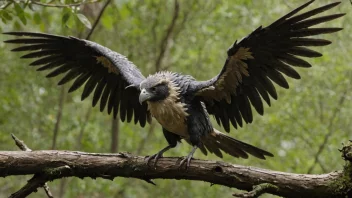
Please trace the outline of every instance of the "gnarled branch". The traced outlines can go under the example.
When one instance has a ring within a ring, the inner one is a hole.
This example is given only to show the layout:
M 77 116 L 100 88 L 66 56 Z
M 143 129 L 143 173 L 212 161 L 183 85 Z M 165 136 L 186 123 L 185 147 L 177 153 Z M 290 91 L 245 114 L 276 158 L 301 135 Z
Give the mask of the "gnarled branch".
M 344 197 L 352 192 L 352 168 L 350 160 L 352 144 L 350 143 L 341 150 L 343 156 L 346 160 L 346 164 L 344 170 L 319 175 L 309 174 L 297 174 L 281 172 L 258 168 L 231 164 L 222 162 L 199 160 L 193 160 L 190 167 L 187 171 L 179 169 L 180 158 L 162 158 L 158 163 L 156 168 L 149 167 L 145 162 L 145 157 L 141 156 L 136 156 L 126 153 L 109 154 L 95 153 L 89 153 L 74 151 L 66 151 L 48 150 L 23 152 L 19 151 L 0 151 L 0 177 L 5 177 L 11 175 L 25 175 L 32 174 L 37 175 L 40 179 L 34 180 L 38 183 L 38 187 L 45 182 L 64 177 L 77 177 L 81 178 L 88 177 L 95 178 L 99 177 L 112 180 L 116 177 L 131 177 L 141 179 L 150 183 L 152 179 L 180 179 L 204 181 L 214 184 L 222 185 L 248 191 L 249 193 L 236 194 L 237 196 L 248 197 L 254 197 L 264 193 L 269 193 L 286 197 Z M 28 185 L 35 185 L 31 184 L 32 180 L 30 180 Z

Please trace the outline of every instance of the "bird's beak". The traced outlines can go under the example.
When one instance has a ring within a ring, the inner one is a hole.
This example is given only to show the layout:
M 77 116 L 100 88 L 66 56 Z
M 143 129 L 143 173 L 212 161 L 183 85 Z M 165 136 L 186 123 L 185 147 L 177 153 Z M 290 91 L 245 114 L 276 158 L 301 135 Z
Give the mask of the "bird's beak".
M 142 89 L 140 94 L 139 97 L 139 101 L 141 105 L 144 101 L 145 101 L 149 100 L 152 96 L 153 95 L 146 90 L 147 89 Z

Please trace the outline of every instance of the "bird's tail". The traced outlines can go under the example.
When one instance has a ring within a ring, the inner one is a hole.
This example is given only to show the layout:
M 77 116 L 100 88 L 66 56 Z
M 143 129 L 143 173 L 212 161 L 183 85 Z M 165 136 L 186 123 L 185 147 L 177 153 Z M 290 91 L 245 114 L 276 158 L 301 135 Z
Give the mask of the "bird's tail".
M 214 131 L 202 139 L 202 141 L 203 145 L 199 147 L 205 155 L 206 154 L 208 149 L 209 153 L 213 153 L 222 159 L 222 155 L 221 151 L 222 151 L 230 155 L 235 157 L 248 158 L 248 154 L 249 154 L 261 159 L 266 159 L 265 156 L 269 156 L 271 157 L 275 156 L 271 153 L 256 147 L 235 139 L 225 134 L 218 131 L 218 130 L 214 129 Z

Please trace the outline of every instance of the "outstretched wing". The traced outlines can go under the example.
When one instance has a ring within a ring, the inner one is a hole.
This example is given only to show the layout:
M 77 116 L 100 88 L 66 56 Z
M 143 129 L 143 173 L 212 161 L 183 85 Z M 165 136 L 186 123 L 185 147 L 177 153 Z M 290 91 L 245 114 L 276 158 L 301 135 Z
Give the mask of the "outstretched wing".
M 284 88 L 290 88 L 283 74 L 292 78 L 299 79 L 300 75 L 295 70 L 292 66 L 299 67 L 311 67 L 311 65 L 299 57 L 319 57 L 323 55 L 306 47 L 313 46 L 324 46 L 332 43 L 326 40 L 314 38 L 307 38 L 311 36 L 336 32 L 343 28 L 310 28 L 312 26 L 326 22 L 343 16 L 345 14 L 335 14 L 313 18 L 311 17 L 334 7 L 340 2 L 330 4 L 298 15 L 295 14 L 313 2 L 312 0 L 289 13 L 265 28 L 260 27 L 239 42 L 236 41 L 227 51 L 228 57 L 222 70 L 219 75 L 207 81 L 200 82 L 196 82 L 195 86 L 198 91 L 197 94 L 200 98 L 204 102 L 209 113 L 214 115 L 218 123 L 223 125 L 226 131 L 230 130 L 229 121 L 237 129 L 237 125 L 242 126 L 242 118 L 245 123 L 251 123 L 253 118 L 252 113 L 251 104 L 259 114 L 263 115 L 263 107 L 262 98 L 270 107 L 270 96 L 277 100 L 277 94 L 273 82 Z
M 147 110 L 146 104 L 140 105 L 138 101 L 139 91 L 139 84 L 145 78 L 132 62 L 122 55 L 93 42 L 73 37 L 66 37 L 47 34 L 26 32 L 8 32 L 3 34 L 18 36 L 24 36 L 27 38 L 19 38 L 5 41 L 5 43 L 23 44 L 23 46 L 11 50 L 16 52 L 23 51 L 29 51 L 29 53 L 20 58 L 38 58 L 29 66 L 40 66 L 37 71 L 52 70 L 46 77 L 53 77 L 65 73 L 64 77 L 57 84 L 62 85 L 74 79 L 75 79 L 69 90 L 70 93 L 85 84 L 81 98 L 84 99 L 94 92 L 92 105 L 95 106 L 100 99 L 100 112 L 106 107 L 109 115 L 112 111 L 115 118 L 120 110 L 120 117 L 122 121 L 130 122 L 134 114 L 134 123 L 139 122 L 142 127 L 150 120 L 150 116 Z

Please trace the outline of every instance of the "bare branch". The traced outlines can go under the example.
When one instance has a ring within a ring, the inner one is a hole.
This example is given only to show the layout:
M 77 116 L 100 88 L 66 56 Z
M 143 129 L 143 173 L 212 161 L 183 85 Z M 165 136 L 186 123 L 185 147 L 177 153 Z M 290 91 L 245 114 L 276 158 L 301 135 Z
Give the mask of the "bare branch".
M 241 193 L 237 193 L 233 194 L 233 196 L 241 198 L 254 198 L 258 197 L 263 194 L 266 193 L 268 193 L 272 191 L 277 191 L 278 189 L 279 188 L 275 185 L 268 183 L 264 183 L 262 184 L 261 184 L 254 186 L 253 190 L 248 192 Z
M 30 188 L 26 187 L 28 186 L 28 182 L 27 185 L 19 190 L 18 192 L 17 192 L 10 196 L 13 197 L 23 197 L 26 193 L 30 193 L 26 195 L 28 195 L 33 192 L 39 187 L 43 187 L 44 189 L 44 190 L 49 198 L 53 198 L 53 196 L 51 192 L 47 183 L 42 184 L 42 185 L 35 188 L 35 189 Z M 13 134 L 11 134 L 12 137 L 18 147 L 23 151 L 32 151 L 23 141 L 19 139 Z
M 146 163 L 144 156 L 135 156 L 127 153 L 107 154 L 66 151 L 44 150 L 40 151 L 25 152 L 11 151 L 0 151 L 0 177 L 5 177 L 11 175 L 24 175 L 33 174 L 35 175 L 26 186 L 35 189 L 47 181 L 67 177 L 77 177 L 79 178 L 90 177 L 94 179 L 98 177 L 111 180 L 116 177 L 137 178 L 153 184 L 153 179 L 181 179 L 202 181 L 249 191 L 255 186 L 253 192 L 247 193 L 247 195 L 253 194 L 268 193 L 286 197 L 342 197 L 352 190 L 352 181 L 351 176 L 352 170 L 350 162 L 346 161 L 346 165 L 344 171 L 336 171 L 326 174 L 316 175 L 287 173 L 252 167 L 238 165 L 221 162 L 201 160 L 193 160 L 191 165 L 187 171 L 179 168 L 180 158 L 162 158 L 157 164 L 156 168 L 149 167 Z M 349 156 L 352 149 L 343 148 L 342 151 L 350 152 L 342 155 Z M 350 143 L 347 147 L 352 147 Z
M 11 136 L 15 142 L 18 147 L 23 151 L 32 151 L 23 141 L 19 139 L 13 134 L 11 134 Z
M 38 1 L 32 0 L 30 0 L 30 3 L 33 4 L 45 7 L 55 7 L 59 8 L 72 7 L 76 7 L 86 4 L 90 4 L 99 2 L 102 0 L 81 1 L 83 2 L 71 4 L 54 4 L 42 3 Z
M 70 171 L 70 167 L 66 165 L 64 166 L 59 167 L 55 168 L 49 170 L 51 171 L 46 171 L 43 173 L 36 173 L 27 183 L 27 184 L 18 191 L 10 196 L 10 198 L 20 198 L 25 197 L 29 195 L 34 192 L 36 192 L 39 187 L 45 186 L 46 182 L 52 180 L 56 177 L 60 175 L 68 173 Z M 50 192 L 46 192 L 46 193 L 49 197 L 49 198 L 53 197 L 51 193 Z
M 100 11 L 97 18 L 96 19 L 91 29 L 86 37 L 86 40 L 89 40 L 92 34 L 96 28 L 96 27 L 98 24 L 107 6 L 110 4 L 111 0 L 107 0 L 106 2 Z
M 56 120 L 54 129 L 53 134 L 52 149 L 56 149 L 57 136 L 58 136 L 60 124 L 61 122 L 62 113 L 64 105 L 65 98 L 66 94 L 65 90 L 65 86 L 64 84 L 61 88 L 60 94 L 59 97 L 58 111 L 56 116 Z

